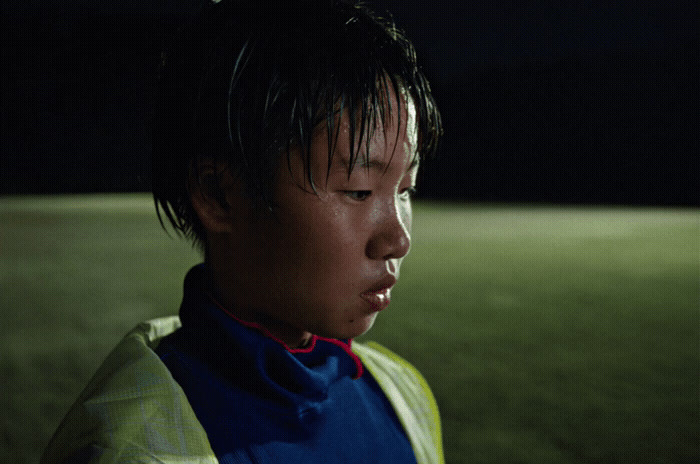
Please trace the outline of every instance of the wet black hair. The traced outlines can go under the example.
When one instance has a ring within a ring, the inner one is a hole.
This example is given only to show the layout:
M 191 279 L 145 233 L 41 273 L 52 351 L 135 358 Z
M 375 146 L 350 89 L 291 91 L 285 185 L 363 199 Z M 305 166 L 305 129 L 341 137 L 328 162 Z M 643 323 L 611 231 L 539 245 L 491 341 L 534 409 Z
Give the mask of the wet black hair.
M 257 207 L 275 210 L 272 196 L 275 170 L 286 152 L 288 164 L 291 147 L 300 147 L 307 179 L 315 191 L 309 153 L 314 129 L 324 122 L 329 134 L 337 136 L 337 115 L 348 111 L 350 124 L 349 173 L 353 168 L 361 151 L 355 140 L 368 140 L 379 118 L 382 123 L 402 111 L 389 107 L 389 94 L 408 93 L 415 104 L 418 129 L 418 157 L 433 155 L 442 130 L 440 116 L 425 76 L 417 64 L 414 47 L 388 16 L 381 17 L 373 13 L 365 4 L 351 0 L 222 0 L 209 3 L 163 54 L 153 122 L 152 155 L 152 188 L 158 216 L 164 226 L 162 212 L 176 230 L 205 247 L 205 233 L 190 201 L 190 182 L 205 183 L 221 204 L 225 204 L 224 194 L 218 188 L 220 179 L 203 179 L 200 170 L 203 161 L 223 162 L 231 173 L 242 181 L 246 195 Z M 335 137 L 329 135 L 329 167 L 333 154 Z

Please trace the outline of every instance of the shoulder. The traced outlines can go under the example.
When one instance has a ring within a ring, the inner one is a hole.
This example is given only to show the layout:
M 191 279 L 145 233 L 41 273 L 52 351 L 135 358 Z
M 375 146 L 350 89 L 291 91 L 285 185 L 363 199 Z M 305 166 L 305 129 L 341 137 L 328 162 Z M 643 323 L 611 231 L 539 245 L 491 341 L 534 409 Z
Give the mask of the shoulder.
M 400 374 L 401 376 L 427 386 L 427 383 L 424 378 L 416 368 L 406 360 L 389 349 L 378 343 L 370 341 L 366 343 L 352 342 L 352 351 L 354 351 L 373 375 L 377 371 L 387 374 Z
M 352 349 L 375 379 L 380 386 L 392 405 L 411 442 L 417 459 L 419 463 L 444 463 L 440 417 L 436 401 L 426 380 L 414 366 L 400 356 L 383 346 L 375 342 L 361 343 L 353 342 Z
M 191 462 L 216 462 L 203 429 L 197 420 L 182 390 L 153 350 L 163 337 L 175 331 L 180 325 L 178 317 L 168 317 L 142 323 L 128 333 L 106 359 L 70 410 L 49 444 L 42 458 L 42 463 L 65 462 L 80 455 L 79 462 L 181 462 L 184 456 Z
M 411 363 L 392 351 L 376 342 L 361 343 L 353 342 L 352 349 L 358 356 L 364 365 L 377 381 L 388 396 L 398 394 L 414 406 L 419 405 L 434 409 L 437 414 L 437 408 L 433 394 L 427 382 L 423 376 Z

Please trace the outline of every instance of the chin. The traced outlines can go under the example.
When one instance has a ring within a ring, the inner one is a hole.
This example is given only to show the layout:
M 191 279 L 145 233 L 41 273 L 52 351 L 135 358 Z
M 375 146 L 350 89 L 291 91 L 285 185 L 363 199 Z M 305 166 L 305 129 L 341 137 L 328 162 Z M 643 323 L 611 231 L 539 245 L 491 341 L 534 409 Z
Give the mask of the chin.
M 326 338 L 345 339 L 352 339 L 364 334 L 369 331 L 372 327 L 376 318 L 376 313 L 370 315 L 357 318 L 346 322 L 342 327 L 338 327 L 333 330 L 328 330 L 329 336 Z

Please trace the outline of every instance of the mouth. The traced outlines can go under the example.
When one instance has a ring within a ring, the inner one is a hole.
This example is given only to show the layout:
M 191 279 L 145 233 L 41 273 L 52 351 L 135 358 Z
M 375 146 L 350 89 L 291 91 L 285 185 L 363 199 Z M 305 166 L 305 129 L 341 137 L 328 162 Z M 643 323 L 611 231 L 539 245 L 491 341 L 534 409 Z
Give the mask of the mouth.
M 385 309 L 389 306 L 391 298 L 391 290 L 396 282 L 396 277 L 392 275 L 387 275 L 387 276 L 378 281 L 375 285 L 361 294 L 361 297 L 371 305 L 375 309 L 379 311 Z

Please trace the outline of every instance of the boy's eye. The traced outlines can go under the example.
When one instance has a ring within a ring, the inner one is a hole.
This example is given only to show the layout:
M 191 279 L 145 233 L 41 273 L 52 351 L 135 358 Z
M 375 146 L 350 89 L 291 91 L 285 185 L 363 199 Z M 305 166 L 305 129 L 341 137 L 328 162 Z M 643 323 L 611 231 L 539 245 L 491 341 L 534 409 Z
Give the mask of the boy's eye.
M 400 194 L 402 198 L 406 199 L 410 199 L 416 192 L 416 187 L 412 186 L 401 190 Z
M 348 197 L 354 200 L 358 201 L 362 201 L 366 199 L 370 196 L 372 192 L 369 190 L 347 190 L 342 192 Z

